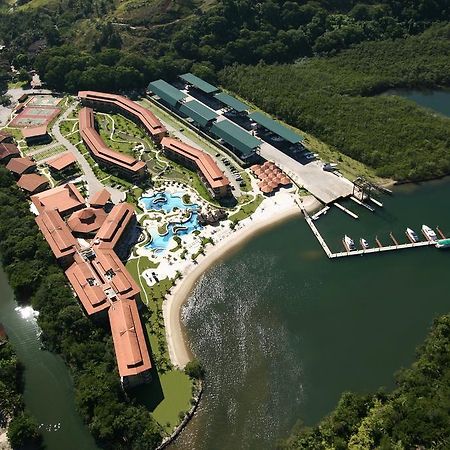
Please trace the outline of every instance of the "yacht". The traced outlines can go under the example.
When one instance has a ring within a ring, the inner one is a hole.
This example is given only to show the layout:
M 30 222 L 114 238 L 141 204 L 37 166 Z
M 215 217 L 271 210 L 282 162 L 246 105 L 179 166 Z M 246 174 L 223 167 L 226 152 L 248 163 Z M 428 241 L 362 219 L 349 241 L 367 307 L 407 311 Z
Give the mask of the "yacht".
M 356 250 L 356 247 L 354 241 L 349 236 L 345 235 L 343 241 L 344 245 L 347 250 L 347 251 L 351 251 Z
M 407 228 L 406 231 L 406 233 L 408 237 L 411 241 L 411 242 L 415 243 L 419 242 L 419 238 L 416 232 L 410 228 Z
M 422 232 L 428 241 L 435 241 L 438 239 L 435 231 L 426 225 L 422 225 Z
M 369 244 L 367 240 L 365 238 L 361 238 L 360 241 L 361 246 L 364 250 L 369 248 Z
M 443 249 L 450 248 L 450 239 L 441 239 L 436 242 L 436 248 Z

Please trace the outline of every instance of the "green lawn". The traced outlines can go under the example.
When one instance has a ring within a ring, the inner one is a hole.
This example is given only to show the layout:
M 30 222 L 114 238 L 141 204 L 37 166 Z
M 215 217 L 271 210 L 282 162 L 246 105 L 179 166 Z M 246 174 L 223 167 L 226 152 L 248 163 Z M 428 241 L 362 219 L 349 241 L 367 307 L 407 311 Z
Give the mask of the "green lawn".
M 230 216 L 229 219 L 230 220 L 236 223 L 248 217 L 256 211 L 256 210 L 264 199 L 265 198 L 261 195 L 257 195 L 257 196 L 253 201 L 246 205 L 240 208 L 240 210 L 236 213 Z
M 54 155 L 67 151 L 67 149 L 63 146 L 58 146 L 48 149 L 47 149 L 33 155 L 33 158 L 38 162 L 46 158 L 48 158 Z
M 183 372 L 178 370 L 174 370 L 160 375 L 160 381 L 164 397 L 164 400 L 153 410 L 153 417 L 168 431 L 172 430 L 180 421 L 180 412 L 186 412 L 190 410 L 191 404 L 193 381 Z

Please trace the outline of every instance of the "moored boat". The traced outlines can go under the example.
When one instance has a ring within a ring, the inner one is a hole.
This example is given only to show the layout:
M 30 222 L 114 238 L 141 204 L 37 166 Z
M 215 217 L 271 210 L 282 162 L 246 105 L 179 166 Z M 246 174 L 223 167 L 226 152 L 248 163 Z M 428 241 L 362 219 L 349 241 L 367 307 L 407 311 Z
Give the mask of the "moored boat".
M 343 242 L 344 246 L 348 252 L 356 250 L 356 247 L 354 241 L 349 236 L 345 235 L 343 239 Z
M 361 238 L 360 241 L 361 246 L 363 249 L 367 249 L 369 248 L 369 244 L 367 240 L 365 238 Z
M 436 241 L 436 248 L 443 249 L 450 248 L 450 239 L 441 239 Z
M 435 231 L 426 225 L 422 225 L 422 232 L 427 240 L 432 241 L 436 241 L 438 238 Z
M 412 243 L 416 243 L 419 242 L 419 238 L 416 232 L 410 228 L 407 228 L 406 230 L 406 234 Z

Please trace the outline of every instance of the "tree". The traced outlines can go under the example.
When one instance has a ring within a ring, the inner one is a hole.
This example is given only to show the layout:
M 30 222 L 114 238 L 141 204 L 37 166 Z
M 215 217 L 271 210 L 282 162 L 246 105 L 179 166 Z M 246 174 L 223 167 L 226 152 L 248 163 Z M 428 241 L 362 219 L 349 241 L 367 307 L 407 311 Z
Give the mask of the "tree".
M 203 379 L 205 374 L 205 372 L 199 361 L 196 358 L 191 361 L 187 363 L 184 370 L 187 375 L 191 378 L 196 379 Z
M 7 437 L 13 449 L 21 449 L 30 446 L 34 448 L 41 446 L 41 437 L 38 431 L 36 423 L 27 413 L 23 412 L 12 419 L 8 426 Z

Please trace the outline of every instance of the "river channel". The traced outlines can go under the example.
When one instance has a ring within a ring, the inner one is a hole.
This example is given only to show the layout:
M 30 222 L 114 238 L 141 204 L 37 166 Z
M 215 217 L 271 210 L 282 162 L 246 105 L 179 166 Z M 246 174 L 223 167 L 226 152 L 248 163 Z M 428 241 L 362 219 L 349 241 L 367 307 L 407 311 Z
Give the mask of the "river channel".
M 4 271 L 0 268 L 0 321 L 5 326 L 9 339 L 25 368 L 24 374 L 25 382 L 24 400 L 27 408 L 36 419 L 43 435 L 45 445 L 48 450 L 96 450 L 97 448 L 93 439 L 75 409 L 73 385 L 67 368 L 61 358 L 54 354 L 47 351 L 41 350 L 40 331 L 37 325 L 33 310 L 29 307 L 23 308 L 18 307 Z

